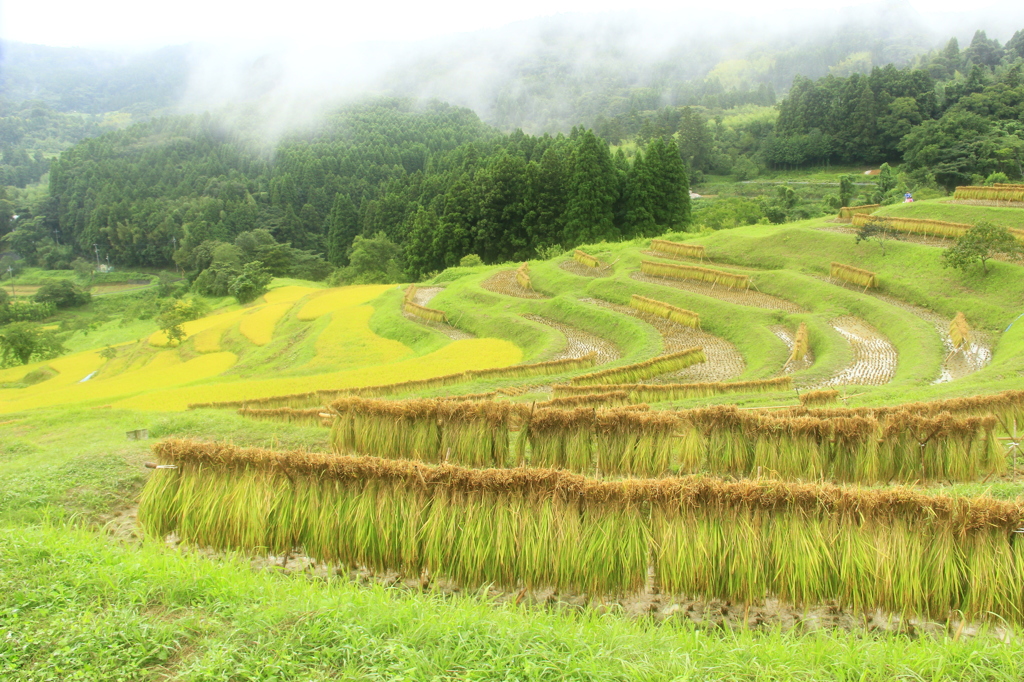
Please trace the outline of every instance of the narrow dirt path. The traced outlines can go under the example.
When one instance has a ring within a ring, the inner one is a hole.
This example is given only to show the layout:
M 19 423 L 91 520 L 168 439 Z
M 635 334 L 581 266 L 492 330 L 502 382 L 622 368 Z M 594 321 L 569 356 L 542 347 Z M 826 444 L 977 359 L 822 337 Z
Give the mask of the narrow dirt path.
M 640 312 L 632 308 L 611 303 L 598 299 L 587 298 L 580 300 L 618 313 L 633 316 L 655 327 L 664 339 L 665 353 L 673 353 L 697 346 L 704 348 L 707 361 L 672 373 L 660 376 L 642 383 L 675 383 L 725 381 L 739 376 L 745 370 L 745 362 L 742 356 L 732 344 L 724 339 L 700 330 L 687 327 L 660 317 Z
M 787 312 L 798 313 L 807 312 L 799 306 L 790 301 L 753 290 L 738 290 L 691 280 L 679 280 L 650 276 L 640 272 L 633 272 L 630 277 L 637 281 L 668 286 L 714 298 L 736 304 L 772 310 L 782 310 Z
M 552 360 L 571 359 L 583 357 L 593 352 L 597 352 L 597 364 L 604 364 L 620 358 L 622 354 L 618 347 L 609 341 L 586 331 L 534 314 L 523 314 L 525 318 L 551 327 L 559 331 L 565 336 L 567 343 L 566 348 L 560 353 L 551 358 Z
M 485 289 L 499 294 L 522 298 L 533 299 L 537 299 L 548 298 L 543 295 L 531 290 L 526 289 L 520 286 L 516 278 L 516 271 L 511 269 L 498 271 L 493 276 L 482 282 L 480 286 Z
M 853 385 L 882 385 L 891 381 L 896 369 L 898 357 L 896 349 L 886 338 L 867 322 L 859 318 L 851 316 L 841 316 L 830 321 L 831 326 L 849 342 L 853 351 L 853 362 L 829 379 L 814 388 L 820 388 L 832 386 Z

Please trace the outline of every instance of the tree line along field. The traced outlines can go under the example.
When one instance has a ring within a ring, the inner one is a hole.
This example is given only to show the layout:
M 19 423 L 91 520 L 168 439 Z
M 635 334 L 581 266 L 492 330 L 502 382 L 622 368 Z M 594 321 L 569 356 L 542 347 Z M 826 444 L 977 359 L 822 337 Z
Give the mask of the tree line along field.
M 1018 397 L 972 399 L 1020 390 L 1024 363 L 1021 265 L 995 261 L 987 275 L 942 268 L 940 248 L 911 239 L 857 243 L 846 224 L 821 220 L 664 236 L 670 247 L 647 240 L 591 244 L 548 260 L 449 268 L 418 286 L 417 306 L 444 314 L 440 323 L 404 311 L 408 285 L 334 287 L 285 281 L 252 304 L 226 306 L 185 325 L 186 339 L 174 346 L 154 325 L 95 330 L 113 356 L 76 338 L 77 353 L 0 373 L 0 514 L 6 527 L 0 561 L 13 586 L 1 600 L 8 636 L 0 646 L 0 669 L 14 680 L 57 676 L 196 679 L 276 675 L 285 679 L 380 678 L 492 678 L 511 671 L 523 679 L 668 679 L 714 668 L 730 679 L 890 679 L 895 676 L 1013 679 L 1022 654 L 1012 635 L 1022 615 L 1018 585 L 1019 463 L 1007 446 L 1024 421 Z M 990 220 L 988 208 L 929 201 L 886 208 L 885 216 Z M 981 360 L 948 381 L 950 321 L 963 312 Z M 686 352 L 713 341 L 737 356 L 715 382 L 695 380 L 694 369 L 733 355 Z M 873 273 L 876 288 L 835 279 L 832 261 Z M 293 574 L 238 569 L 270 553 Z M 799 398 L 822 388 L 828 394 L 819 414 Z M 163 445 L 123 440 L 123 432 L 140 428 Z M 536 602 L 590 604 L 580 611 L 537 607 Z M 796 337 L 806 338 L 808 361 L 794 364 Z M 20 380 L 46 365 L 48 378 L 29 386 Z M 890 373 L 875 372 L 885 355 L 896 356 Z M 175 549 L 161 543 L 170 532 L 186 542 Z M 107 534 L 72 529 L 76 523 L 107 528 Z M 672 266 L 644 276 L 642 262 Z M 149 472 L 145 460 L 178 467 Z M 698 279 L 661 276 L 683 269 Z M 427 612 L 439 626 L 416 625 Z

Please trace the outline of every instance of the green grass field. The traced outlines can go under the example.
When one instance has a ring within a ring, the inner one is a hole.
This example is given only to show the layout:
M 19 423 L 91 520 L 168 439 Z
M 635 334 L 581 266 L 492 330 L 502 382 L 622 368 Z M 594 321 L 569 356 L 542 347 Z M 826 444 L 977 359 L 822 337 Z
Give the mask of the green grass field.
M 278 281 L 266 298 L 244 307 L 212 300 L 210 315 L 193 323 L 180 347 L 164 346 L 153 319 L 117 318 L 139 294 L 113 293 L 64 318 L 71 354 L 32 366 L 0 370 L 0 617 L 0 678 L 7 680 L 469 680 L 1016 680 L 1024 662 L 1020 638 L 996 626 L 917 625 L 872 630 L 878 619 L 818 630 L 808 613 L 802 625 L 735 626 L 736 618 L 689 618 L 685 606 L 673 615 L 640 616 L 599 597 L 546 605 L 470 585 L 466 591 L 415 586 L 321 566 L 288 572 L 257 558 L 178 547 L 140 536 L 133 517 L 154 439 L 186 438 L 273 449 L 329 450 L 327 429 L 245 419 L 231 410 L 185 410 L 187 404 L 399 382 L 563 357 L 575 340 L 524 315 L 535 315 L 600 337 L 617 347 L 620 357 L 599 369 L 644 361 L 668 351 L 666 338 L 650 323 L 607 306 L 627 304 L 634 293 L 700 313 L 702 330 L 731 345 L 744 361 L 734 378 L 753 381 L 779 375 L 789 353 L 773 328 L 808 325 L 815 362 L 791 374 L 800 390 L 822 383 L 852 365 L 859 355 L 833 322 L 853 316 L 874 328 L 897 354 L 890 379 L 879 385 L 843 385 L 850 407 L 991 393 L 1024 387 L 1024 274 L 1021 264 L 994 262 L 987 276 L 942 268 L 940 248 L 904 242 L 860 244 L 825 218 L 783 225 L 756 225 L 712 233 L 667 235 L 705 245 L 713 268 L 751 276 L 753 293 L 783 299 L 789 310 L 751 305 L 724 292 L 674 286 L 671 281 L 635 279 L 641 260 L 675 262 L 647 252 L 648 240 L 582 246 L 612 268 L 596 278 L 572 270 L 570 256 L 529 263 L 536 299 L 494 292 L 492 278 L 518 264 L 448 269 L 420 287 L 444 286 L 429 303 L 471 337 L 455 341 L 443 327 L 422 324 L 401 314 L 404 286 L 328 290 L 306 282 Z M 920 305 L 945 321 L 964 311 L 972 328 L 986 332 L 992 351 L 991 363 L 951 382 L 934 384 L 949 355 L 937 326 L 900 305 Z M 479 379 L 395 397 L 456 395 L 506 389 L 524 403 L 550 398 L 550 385 L 571 379 L 570 372 L 545 377 Z M 1014 227 L 1024 226 L 1024 210 L 958 206 L 941 200 L 886 207 L 883 213 L 969 223 L 984 219 Z M 1015 499 L 1024 491 L 1024 479 L 1016 471 L 994 480 L 919 485 L 924 492 Z M 797 404 L 795 391 L 725 395 L 653 405 L 657 410 L 729 403 L 747 407 Z M 831 260 L 877 272 L 882 296 L 826 280 Z M 127 440 L 125 431 L 148 428 L 151 441 Z M 21 380 L 44 367 L 47 379 L 31 386 Z M 98 356 L 109 345 L 118 351 L 112 360 Z

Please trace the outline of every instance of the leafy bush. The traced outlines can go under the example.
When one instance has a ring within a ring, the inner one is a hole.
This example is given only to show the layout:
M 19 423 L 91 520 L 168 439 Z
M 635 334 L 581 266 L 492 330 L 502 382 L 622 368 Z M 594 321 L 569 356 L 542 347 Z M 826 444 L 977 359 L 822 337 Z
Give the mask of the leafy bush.
M 254 261 L 245 264 L 240 275 L 233 280 L 229 286 L 229 293 L 235 297 L 238 302 L 244 304 L 254 300 L 266 292 L 273 277 L 263 266 L 262 262 Z
M 87 291 L 83 290 L 70 281 L 65 279 L 44 284 L 37 292 L 33 299 L 38 303 L 53 303 L 56 308 L 67 308 L 78 307 L 87 304 L 91 301 L 91 294 Z

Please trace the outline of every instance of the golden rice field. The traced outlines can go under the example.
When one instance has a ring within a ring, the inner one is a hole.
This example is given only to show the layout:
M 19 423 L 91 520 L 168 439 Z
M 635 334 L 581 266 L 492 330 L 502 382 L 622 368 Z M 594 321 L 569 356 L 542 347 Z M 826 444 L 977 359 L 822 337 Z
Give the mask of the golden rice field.
M 315 368 L 326 367 L 350 369 L 358 367 L 379 365 L 397 361 L 412 355 L 412 350 L 400 342 L 381 337 L 370 330 L 369 321 L 374 309 L 366 304 L 358 307 L 337 310 L 331 314 L 331 320 L 320 334 L 315 343 L 316 357 L 303 368 Z
M 239 324 L 239 330 L 249 341 L 258 346 L 266 345 L 273 339 L 273 335 L 276 325 L 285 314 L 294 307 L 291 300 L 277 303 L 271 303 L 261 307 L 255 311 L 244 316 Z
M 360 285 L 327 290 L 316 295 L 299 309 L 297 319 L 304 321 L 313 320 L 339 309 L 346 308 L 367 303 L 396 285 Z
M 492 338 L 455 341 L 433 353 L 388 364 L 306 376 L 212 382 L 204 385 L 155 391 L 117 401 L 113 406 L 134 409 L 157 410 L 185 410 L 190 403 L 253 399 L 311 391 L 380 385 L 422 379 L 465 371 L 502 367 L 518 363 L 522 358 L 522 351 L 511 342 Z
M 259 397 L 314 390 L 335 389 L 402 382 L 467 371 L 497 368 L 521 362 L 522 351 L 509 341 L 490 338 L 459 340 L 418 358 L 407 345 L 375 334 L 368 325 L 375 309 L 366 303 L 393 287 L 375 285 L 323 290 L 309 287 L 289 286 L 269 291 L 261 301 L 246 307 L 234 307 L 182 325 L 187 337 L 179 347 L 169 347 L 165 333 L 159 331 L 138 342 L 116 345 L 117 356 L 105 360 L 96 349 L 0 371 L 0 383 L 18 383 L 29 373 L 47 366 L 56 373 L 52 378 L 27 387 L 0 389 L 0 413 L 71 404 L 162 410 L 186 409 L 187 403 Z M 277 340 L 288 341 L 304 328 L 314 330 L 305 352 L 312 350 L 312 358 L 281 375 L 247 375 L 239 358 Z

